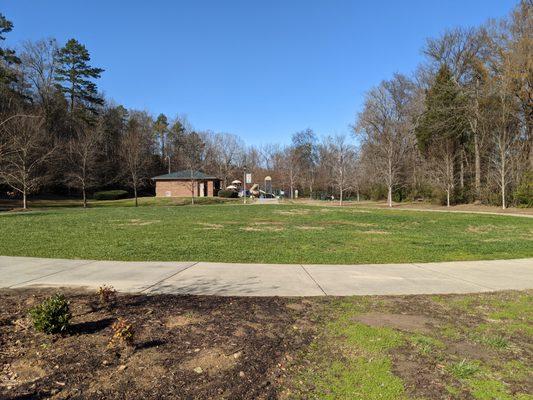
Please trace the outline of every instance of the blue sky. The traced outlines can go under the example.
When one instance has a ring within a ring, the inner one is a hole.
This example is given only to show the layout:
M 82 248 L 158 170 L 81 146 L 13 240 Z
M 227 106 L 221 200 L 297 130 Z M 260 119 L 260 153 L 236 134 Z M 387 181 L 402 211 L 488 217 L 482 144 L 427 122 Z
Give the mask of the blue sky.
M 395 72 L 411 73 L 422 59 L 421 50 L 427 37 L 437 36 L 447 28 L 477 25 L 492 17 L 497 18 L 507 15 L 517 2 L 509 0 L 393 0 L 372 1 L 342 0 L 241 0 L 184 1 L 140 0 L 90 0 L 0 0 L 0 11 L 14 22 L 15 28 L 8 36 L 8 44 L 14 45 L 23 40 L 56 37 L 62 44 L 72 36 L 86 45 L 92 56 L 93 64 L 106 69 L 98 85 L 106 96 L 127 107 L 147 110 L 156 115 L 162 112 L 170 116 L 185 113 L 195 128 L 239 134 L 248 143 L 287 142 L 293 132 L 310 127 L 321 135 L 349 132 L 349 124 L 353 123 L 366 91 Z

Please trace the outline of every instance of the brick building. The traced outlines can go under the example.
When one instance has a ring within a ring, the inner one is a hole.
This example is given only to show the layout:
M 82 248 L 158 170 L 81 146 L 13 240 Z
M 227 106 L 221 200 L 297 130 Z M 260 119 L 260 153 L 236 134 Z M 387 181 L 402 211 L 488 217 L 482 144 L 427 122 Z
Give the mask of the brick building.
M 152 178 L 156 184 L 156 197 L 191 197 L 191 191 L 194 190 L 194 197 L 209 197 L 216 196 L 220 188 L 220 180 L 214 176 L 210 176 L 200 171 L 194 171 L 191 177 L 191 171 L 184 170 L 154 177 Z

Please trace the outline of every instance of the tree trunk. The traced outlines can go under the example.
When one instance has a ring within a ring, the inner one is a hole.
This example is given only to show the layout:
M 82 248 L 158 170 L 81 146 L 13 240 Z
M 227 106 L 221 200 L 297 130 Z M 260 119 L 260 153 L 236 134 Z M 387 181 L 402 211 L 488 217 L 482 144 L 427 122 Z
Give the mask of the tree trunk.
M 191 181 L 191 204 L 194 205 L 194 199 L 195 195 L 194 197 L 195 182 L 193 181 Z
M 450 190 L 451 192 L 450 188 L 448 188 L 446 189 L 447 201 L 447 207 L 450 207 Z
M 505 170 L 502 164 L 501 177 L 501 185 L 500 183 L 501 189 L 502 205 L 502 209 L 506 209 L 506 198 L 505 189 L 506 185 L 505 178 Z
M 135 203 L 135 207 L 138 207 L 138 202 L 137 189 L 137 185 L 135 184 L 133 185 L 134 193 Z
M 474 145 L 475 167 L 475 184 L 476 200 L 480 201 L 481 197 L 481 166 L 479 142 L 478 134 L 474 134 Z
M 464 189 L 464 154 L 462 148 L 460 151 L 460 188 L 463 189 Z
M 85 185 L 83 185 L 82 188 L 83 203 L 83 207 L 86 208 L 87 208 L 87 201 Z
M 392 186 L 389 185 L 388 187 L 388 191 L 387 202 L 389 207 L 392 207 Z
M 343 202 L 343 189 L 341 186 L 340 190 L 339 205 L 342 206 Z
M 357 198 L 357 202 L 361 201 L 360 200 L 360 194 L 358 188 L 356 194 Z
M 24 188 L 22 195 L 23 193 L 23 209 L 27 210 L 27 198 L 26 191 Z

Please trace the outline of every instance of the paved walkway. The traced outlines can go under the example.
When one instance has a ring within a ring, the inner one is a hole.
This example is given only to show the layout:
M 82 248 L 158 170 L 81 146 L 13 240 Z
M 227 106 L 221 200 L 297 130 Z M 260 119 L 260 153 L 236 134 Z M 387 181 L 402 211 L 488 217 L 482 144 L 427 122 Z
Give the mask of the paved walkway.
M 112 285 L 115 289 L 125 292 L 191 294 L 234 296 L 321 296 L 423 294 L 483 292 L 510 289 L 533 289 L 533 259 L 404 264 L 344 265 L 235 264 L 198 262 L 128 262 L 50 259 L 0 256 L 0 287 L 7 288 L 36 287 L 77 287 L 96 288 L 104 284 Z

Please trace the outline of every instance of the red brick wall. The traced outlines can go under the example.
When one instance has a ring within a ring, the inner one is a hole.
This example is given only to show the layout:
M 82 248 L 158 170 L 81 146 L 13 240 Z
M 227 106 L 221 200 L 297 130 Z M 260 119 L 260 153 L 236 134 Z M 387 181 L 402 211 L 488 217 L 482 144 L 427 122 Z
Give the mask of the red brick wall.
M 156 181 L 156 197 L 191 197 L 191 189 L 189 181 Z M 194 195 L 197 196 L 197 182 L 195 182 Z M 167 194 L 168 191 L 171 194 Z

